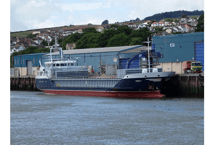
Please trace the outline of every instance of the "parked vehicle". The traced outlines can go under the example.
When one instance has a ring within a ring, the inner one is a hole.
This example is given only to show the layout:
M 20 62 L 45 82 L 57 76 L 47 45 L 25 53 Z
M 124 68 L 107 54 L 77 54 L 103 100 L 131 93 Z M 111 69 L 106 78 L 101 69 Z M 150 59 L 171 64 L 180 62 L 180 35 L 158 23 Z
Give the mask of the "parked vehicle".
M 202 73 L 202 65 L 200 61 L 185 61 L 184 60 L 183 65 L 184 74 L 195 73 Z

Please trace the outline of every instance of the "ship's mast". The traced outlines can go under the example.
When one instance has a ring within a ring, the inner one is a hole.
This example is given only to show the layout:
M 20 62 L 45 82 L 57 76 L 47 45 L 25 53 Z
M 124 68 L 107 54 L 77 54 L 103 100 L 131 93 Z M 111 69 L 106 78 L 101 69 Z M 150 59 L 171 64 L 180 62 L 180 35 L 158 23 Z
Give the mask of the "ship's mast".
M 147 41 L 146 41 L 142 43 L 147 43 L 148 45 L 148 60 L 149 72 L 150 74 L 150 62 L 149 49 L 149 43 L 152 41 L 149 41 L 149 37 L 147 37 Z
M 57 36 L 55 36 L 55 48 L 50 48 L 50 53 L 51 61 L 52 63 L 52 51 L 53 49 L 58 50 L 59 49 L 59 53 L 60 53 L 61 60 L 63 60 L 63 55 L 62 48 L 59 48 L 57 46 Z

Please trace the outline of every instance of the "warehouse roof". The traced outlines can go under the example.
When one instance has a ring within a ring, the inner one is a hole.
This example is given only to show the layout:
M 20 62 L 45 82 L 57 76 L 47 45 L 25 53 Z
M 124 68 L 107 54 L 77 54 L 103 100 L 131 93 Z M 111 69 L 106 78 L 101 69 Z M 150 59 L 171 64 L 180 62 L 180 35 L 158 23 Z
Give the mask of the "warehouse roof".
M 108 52 L 112 52 L 127 53 L 140 52 L 140 51 L 148 48 L 146 46 L 138 45 L 134 45 L 132 46 L 126 46 L 110 47 L 94 48 L 79 49 L 69 50 L 63 50 L 63 53 L 66 54 L 76 54 L 89 53 L 93 53 Z M 60 53 L 58 52 L 53 52 L 52 55 L 57 55 Z M 49 55 L 51 54 L 47 54 L 45 55 Z
M 142 47 L 137 47 L 133 48 L 120 51 L 119 53 L 138 53 L 142 51 L 143 50 L 147 50 L 148 48 L 147 46 L 140 46 Z M 151 45 L 149 48 L 149 49 L 151 49 Z
M 15 56 L 29 56 L 27 55 L 31 56 L 38 55 L 43 55 L 48 54 L 48 52 L 46 53 L 33 53 L 29 54 L 17 55 Z

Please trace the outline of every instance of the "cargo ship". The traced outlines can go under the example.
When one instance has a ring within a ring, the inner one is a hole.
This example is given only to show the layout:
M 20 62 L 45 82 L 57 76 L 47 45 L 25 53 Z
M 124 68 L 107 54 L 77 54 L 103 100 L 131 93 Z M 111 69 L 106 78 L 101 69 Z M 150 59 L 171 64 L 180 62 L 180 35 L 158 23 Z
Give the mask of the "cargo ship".
M 128 69 L 129 62 L 127 62 L 127 69 L 117 69 L 117 74 L 115 77 L 111 76 L 103 76 L 96 74 L 89 74 L 88 67 L 84 65 L 84 66 L 77 66 L 77 60 L 70 59 L 66 59 L 63 53 L 62 48 L 57 48 L 56 44 L 55 47 L 50 49 L 50 57 L 49 61 L 45 62 L 44 67 L 40 62 L 40 68 L 35 78 L 36 80 L 36 87 L 40 90 L 48 94 L 57 94 L 79 96 L 96 96 L 101 97 L 140 98 L 161 98 L 165 96 L 161 92 L 162 84 L 170 79 L 176 72 L 163 72 L 161 68 L 157 68 L 157 65 L 159 65 L 159 59 L 163 57 L 162 53 L 157 52 L 153 49 L 150 50 L 148 45 L 148 50 L 144 50 L 137 54 L 135 58 L 139 59 L 140 64 L 140 68 Z M 52 54 L 53 49 L 59 50 L 59 54 L 60 58 L 56 59 L 52 59 Z M 55 38 L 55 44 L 57 43 Z M 147 41 L 149 45 L 150 41 Z

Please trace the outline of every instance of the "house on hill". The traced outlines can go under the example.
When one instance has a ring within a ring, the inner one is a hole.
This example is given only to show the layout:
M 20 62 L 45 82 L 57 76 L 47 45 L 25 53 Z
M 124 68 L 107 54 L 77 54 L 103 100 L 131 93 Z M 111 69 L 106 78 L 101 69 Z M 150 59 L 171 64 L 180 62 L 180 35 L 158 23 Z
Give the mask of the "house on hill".
M 32 39 L 32 41 L 39 45 L 40 45 L 43 40 L 41 40 L 41 39 L 37 37 L 36 39 L 36 37 Z
M 101 25 L 105 28 L 103 29 L 110 29 L 111 27 L 111 25 L 110 24 Z
M 96 30 L 99 32 L 103 32 L 104 31 L 104 27 L 103 26 L 99 26 Z
M 82 29 L 78 29 L 78 33 L 82 33 Z
M 131 28 L 136 28 L 137 27 L 135 23 L 134 25 L 133 21 L 132 23 L 128 23 L 128 27 Z
M 153 22 L 151 25 L 151 27 L 158 27 L 159 26 L 158 22 Z
M 33 31 L 32 34 L 40 34 L 42 32 L 40 31 Z
M 169 34 L 171 34 L 173 30 L 170 28 L 169 28 L 165 31 Z
M 14 38 L 10 40 L 11 45 L 15 45 L 17 42 L 15 38 Z
M 161 27 L 165 26 L 165 22 L 158 22 L 159 27 Z
M 66 46 L 66 50 L 71 50 L 75 48 L 76 47 L 76 43 L 67 43 Z
M 15 52 L 17 52 L 21 50 L 25 50 L 25 47 L 23 46 L 11 46 L 10 49 L 10 55 L 11 55 Z
M 146 21 L 142 24 L 147 25 L 151 23 L 151 21 L 149 20 Z
M 139 24 L 137 28 L 137 29 L 144 28 L 147 26 L 143 23 L 141 24 Z

